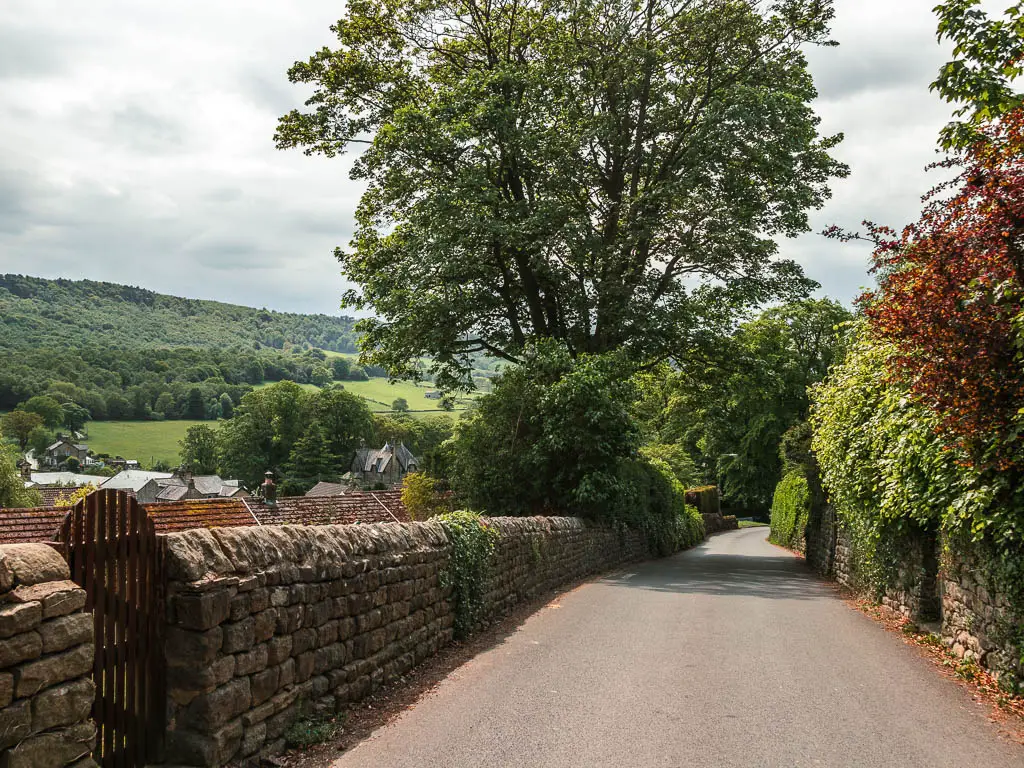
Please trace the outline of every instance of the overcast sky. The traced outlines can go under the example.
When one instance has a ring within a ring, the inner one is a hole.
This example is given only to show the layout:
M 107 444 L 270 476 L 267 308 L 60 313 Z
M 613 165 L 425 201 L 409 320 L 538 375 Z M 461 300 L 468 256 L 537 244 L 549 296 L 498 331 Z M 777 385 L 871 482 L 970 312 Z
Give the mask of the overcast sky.
M 336 313 L 344 285 L 331 251 L 349 239 L 360 186 L 348 180 L 348 162 L 274 150 L 272 139 L 277 117 L 302 102 L 303 93 L 286 81 L 287 66 L 333 40 L 328 27 L 342 13 L 343 2 L 319 0 L 290 3 L 244 0 L 182 0 L 161 4 L 124 0 L 3 0 L 0 13 L 0 272 L 113 281 L 173 294 L 302 312 Z M 937 132 L 948 119 L 950 109 L 927 90 L 946 54 L 935 42 L 934 0 L 837 0 L 836 48 L 811 51 L 810 58 L 821 96 L 817 104 L 825 133 L 844 132 L 847 139 L 836 154 L 853 168 L 851 178 L 834 183 L 834 200 L 812 218 L 816 232 L 832 222 L 854 227 L 864 217 L 899 226 L 916 217 L 920 195 L 933 184 L 922 168 L 933 159 Z M 812 234 L 783 244 L 782 254 L 799 260 L 827 295 L 849 302 L 869 280 L 865 248 L 834 243 Z

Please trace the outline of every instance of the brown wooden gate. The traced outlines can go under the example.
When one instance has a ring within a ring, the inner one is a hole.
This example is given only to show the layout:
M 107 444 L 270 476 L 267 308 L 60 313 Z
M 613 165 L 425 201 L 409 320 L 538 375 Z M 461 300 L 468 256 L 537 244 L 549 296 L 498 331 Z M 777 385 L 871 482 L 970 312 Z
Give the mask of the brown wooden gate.
M 122 491 L 98 490 L 73 507 L 58 535 L 68 561 L 72 579 L 87 591 L 87 607 L 94 615 L 96 653 L 93 677 L 97 691 L 92 715 L 98 726 L 98 741 L 93 757 L 104 768 L 138 768 L 158 760 L 162 744 L 165 702 L 162 658 L 164 614 L 163 540 L 156 536 L 154 525 L 133 497 Z

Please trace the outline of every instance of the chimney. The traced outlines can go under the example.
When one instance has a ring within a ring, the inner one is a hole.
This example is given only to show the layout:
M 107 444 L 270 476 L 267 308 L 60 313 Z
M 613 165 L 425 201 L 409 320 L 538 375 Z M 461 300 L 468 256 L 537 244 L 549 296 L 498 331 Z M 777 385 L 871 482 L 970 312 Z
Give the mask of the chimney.
M 31 481 L 31 476 L 32 468 L 31 464 L 27 461 L 21 461 L 19 465 L 21 473 L 21 478 L 25 481 Z
M 276 485 L 273 479 L 273 472 L 269 470 L 265 474 L 265 479 L 261 487 L 264 501 L 268 506 L 276 506 Z

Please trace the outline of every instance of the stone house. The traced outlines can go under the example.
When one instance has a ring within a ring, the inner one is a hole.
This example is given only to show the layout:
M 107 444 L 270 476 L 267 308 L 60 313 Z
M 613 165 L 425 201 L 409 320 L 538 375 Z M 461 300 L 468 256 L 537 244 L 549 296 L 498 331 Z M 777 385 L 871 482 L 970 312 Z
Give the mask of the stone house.
M 248 498 L 250 495 L 238 480 L 225 480 L 217 475 L 194 475 L 186 471 L 178 471 L 167 477 L 153 478 L 134 491 L 137 499 L 142 504 L 203 499 Z
M 43 463 L 48 466 L 59 466 L 70 458 L 74 458 L 84 465 L 88 458 L 88 446 L 84 444 L 74 443 L 61 435 L 58 435 L 58 440 L 47 448 L 43 457 Z
M 357 451 L 351 467 L 351 474 L 364 483 L 375 484 L 394 485 L 400 483 L 407 473 L 419 471 L 419 462 L 409 449 L 400 442 L 396 447 L 386 442 L 383 448 L 377 449 L 363 447 Z

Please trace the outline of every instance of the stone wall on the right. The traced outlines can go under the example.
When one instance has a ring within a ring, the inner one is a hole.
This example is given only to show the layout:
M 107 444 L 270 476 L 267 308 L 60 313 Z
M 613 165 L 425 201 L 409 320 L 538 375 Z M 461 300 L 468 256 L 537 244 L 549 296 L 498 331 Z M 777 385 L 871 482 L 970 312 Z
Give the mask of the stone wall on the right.
M 1024 638 L 1024 621 L 1014 618 L 1008 597 L 1000 591 L 983 565 L 976 545 L 954 545 L 929 531 L 919 531 L 904 541 L 901 561 L 891 579 L 891 585 L 878 592 L 865 585 L 858 571 L 852 538 L 830 506 L 811 514 L 807 531 L 807 561 L 815 571 L 854 592 L 867 594 L 892 610 L 916 622 L 941 621 L 940 637 L 945 645 L 958 657 L 973 661 L 998 675 L 1007 688 L 1019 685 L 1024 679 L 1024 649 L 1019 638 Z
M 1018 639 L 1024 637 L 1024 621 L 1014 620 L 1008 596 L 1001 593 L 979 561 L 977 553 L 960 547 L 955 555 L 948 550 L 943 558 L 940 584 L 942 599 L 942 639 L 956 656 L 973 661 L 988 669 L 1007 674 L 1007 683 L 1011 679 L 1015 682 L 1024 681 L 1024 649 Z

